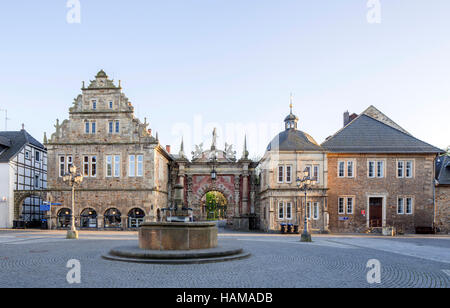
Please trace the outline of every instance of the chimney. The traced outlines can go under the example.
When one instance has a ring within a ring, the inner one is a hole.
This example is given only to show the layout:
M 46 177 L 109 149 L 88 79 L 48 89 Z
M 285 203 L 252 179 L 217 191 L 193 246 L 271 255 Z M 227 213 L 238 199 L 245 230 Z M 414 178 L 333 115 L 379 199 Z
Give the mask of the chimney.
M 348 111 L 346 111 L 345 113 L 344 111 L 343 118 L 343 123 L 344 125 L 343 124 L 344 128 L 350 121 L 350 116 Z
M 171 146 L 170 145 L 166 145 L 166 150 L 170 155 L 171 151 L 169 150 L 171 150 Z

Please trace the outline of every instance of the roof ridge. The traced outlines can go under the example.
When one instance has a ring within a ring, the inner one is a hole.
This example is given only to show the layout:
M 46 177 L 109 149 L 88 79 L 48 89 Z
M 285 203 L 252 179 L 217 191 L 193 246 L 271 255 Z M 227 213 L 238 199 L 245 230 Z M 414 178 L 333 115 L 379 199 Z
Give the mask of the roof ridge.
M 387 125 L 403 132 L 409 135 L 412 135 L 385 114 L 374 106 L 375 105 L 371 105 L 367 108 L 361 113 L 372 118 L 381 122 Z M 374 116 L 378 115 L 385 118 L 385 120 L 380 119 Z M 369 112 L 373 111 L 372 112 L 372 113 Z

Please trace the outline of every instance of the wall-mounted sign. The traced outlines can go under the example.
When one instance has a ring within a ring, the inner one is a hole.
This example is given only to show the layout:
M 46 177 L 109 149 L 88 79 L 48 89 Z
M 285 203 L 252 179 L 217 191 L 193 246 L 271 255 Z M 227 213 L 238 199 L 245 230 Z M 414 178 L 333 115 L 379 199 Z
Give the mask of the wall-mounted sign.
M 339 221 L 347 221 L 349 218 L 350 217 L 339 217 Z

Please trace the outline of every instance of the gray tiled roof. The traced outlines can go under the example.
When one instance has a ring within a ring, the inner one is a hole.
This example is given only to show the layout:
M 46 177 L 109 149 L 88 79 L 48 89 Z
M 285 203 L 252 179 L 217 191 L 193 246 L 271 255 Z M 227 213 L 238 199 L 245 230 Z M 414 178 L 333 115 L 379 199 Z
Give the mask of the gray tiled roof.
M 450 185 L 450 156 L 440 156 L 436 161 L 436 178 L 439 184 Z
M 38 141 L 29 134 L 24 130 L 19 131 L 0 131 L 0 140 L 2 145 L 0 147 L 0 162 L 7 162 L 13 157 L 22 149 L 25 144 L 30 144 L 43 150 L 46 148 Z M 9 142 L 9 145 L 6 144 Z
M 442 150 L 418 139 L 395 128 L 371 117 L 365 114 L 362 114 L 344 128 L 321 144 L 322 147 L 331 152 L 348 153 L 443 153 Z
M 287 129 L 276 136 L 270 143 L 267 148 L 268 151 L 276 150 L 277 151 L 318 151 L 322 152 L 325 150 L 320 146 L 319 146 L 313 138 L 309 135 L 301 131 L 293 129 Z

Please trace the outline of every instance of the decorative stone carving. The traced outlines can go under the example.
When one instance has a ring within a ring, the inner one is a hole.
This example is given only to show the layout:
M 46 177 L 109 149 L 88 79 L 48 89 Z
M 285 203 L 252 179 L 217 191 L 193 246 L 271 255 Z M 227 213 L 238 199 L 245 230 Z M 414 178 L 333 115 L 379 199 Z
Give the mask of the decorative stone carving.
M 195 151 L 192 152 L 193 158 L 193 159 L 197 159 L 201 157 L 203 153 L 203 143 L 199 144 L 201 145 L 195 145 Z

